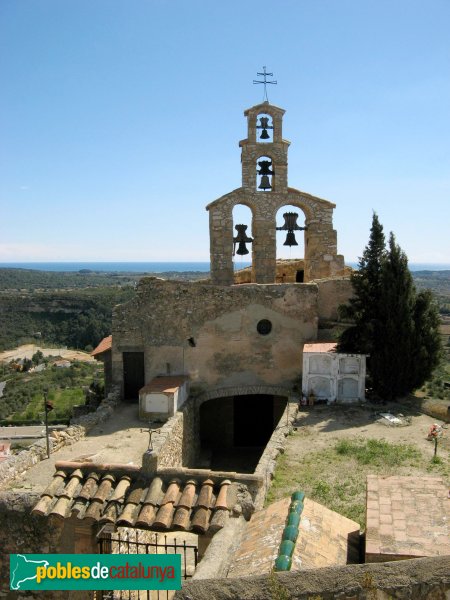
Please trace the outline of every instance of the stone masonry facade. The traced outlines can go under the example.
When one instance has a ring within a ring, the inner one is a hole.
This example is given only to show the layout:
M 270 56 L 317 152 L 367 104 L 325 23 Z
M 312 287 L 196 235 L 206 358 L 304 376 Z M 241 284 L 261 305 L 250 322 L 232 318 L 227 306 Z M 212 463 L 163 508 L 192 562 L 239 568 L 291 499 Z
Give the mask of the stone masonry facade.
M 278 385 L 286 389 L 292 388 L 301 371 L 303 343 L 317 339 L 318 315 L 317 311 L 318 287 L 314 284 L 295 284 L 220 286 L 198 283 L 183 283 L 147 278 L 141 280 L 135 298 L 126 304 L 116 307 L 113 317 L 113 342 L 112 349 L 113 383 L 123 385 L 123 352 L 130 350 L 144 352 L 145 382 L 151 381 L 155 376 L 169 374 L 185 374 L 190 376 L 192 390 L 207 391 L 216 388 L 227 388 L 235 386 Z M 270 320 L 272 328 L 267 335 L 260 334 L 256 327 L 261 320 Z M 195 346 L 190 345 L 187 340 L 192 340 Z
M 282 139 L 282 120 L 285 110 L 265 102 L 244 112 L 248 120 L 248 137 L 240 142 L 242 153 L 242 187 L 235 190 L 210 203 L 207 207 L 210 217 L 210 246 L 212 283 L 220 285 L 230 285 L 234 282 L 232 256 L 233 246 L 233 208 L 239 204 L 247 206 L 252 210 L 252 233 L 254 240 L 252 246 L 252 283 L 274 283 L 276 279 L 276 215 L 278 210 L 284 206 L 292 205 L 300 209 L 305 215 L 305 256 L 304 260 L 305 282 L 318 278 L 342 275 L 345 269 L 343 256 L 337 254 L 337 234 L 333 228 L 332 217 L 334 204 L 288 186 L 287 175 L 287 157 L 289 142 Z M 272 188 L 268 191 L 257 191 L 257 162 L 261 157 L 269 157 L 272 162 Z M 258 118 L 261 114 L 270 115 L 273 123 L 273 140 L 269 143 L 259 143 L 257 136 L 257 126 Z

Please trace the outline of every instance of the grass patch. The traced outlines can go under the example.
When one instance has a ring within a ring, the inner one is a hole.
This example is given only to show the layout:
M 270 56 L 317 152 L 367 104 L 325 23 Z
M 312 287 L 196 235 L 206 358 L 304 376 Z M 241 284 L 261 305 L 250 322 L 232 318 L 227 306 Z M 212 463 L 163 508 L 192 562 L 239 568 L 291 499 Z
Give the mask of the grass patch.
M 411 469 L 422 468 L 424 473 L 431 469 L 438 474 L 444 471 L 444 460 L 439 463 L 431 463 L 413 446 L 405 444 L 396 444 L 377 439 L 345 438 L 335 443 L 333 447 L 324 449 L 299 456 L 292 456 L 287 452 L 279 457 L 272 484 L 265 503 L 269 504 L 286 496 L 297 490 L 303 490 L 308 497 L 360 524 L 364 530 L 365 524 L 366 500 L 366 478 L 368 474 L 394 475 L 399 473 L 408 474 Z
M 408 461 L 408 462 L 420 459 L 420 454 L 417 449 L 412 446 L 404 444 L 395 444 L 389 443 L 383 440 L 371 439 L 366 440 L 360 439 L 356 440 L 344 439 L 336 443 L 335 450 L 338 455 L 355 458 L 360 464 L 367 465 L 380 466 L 387 465 L 391 467 L 401 465 Z

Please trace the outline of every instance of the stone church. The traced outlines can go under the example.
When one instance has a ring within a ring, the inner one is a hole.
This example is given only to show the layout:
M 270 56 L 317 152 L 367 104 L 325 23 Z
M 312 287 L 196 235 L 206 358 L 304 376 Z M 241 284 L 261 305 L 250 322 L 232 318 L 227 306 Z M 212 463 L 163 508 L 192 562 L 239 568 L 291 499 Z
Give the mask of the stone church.
M 333 227 L 333 203 L 288 186 L 288 151 L 290 142 L 284 139 L 282 130 L 284 110 L 266 101 L 244 111 L 247 122 L 247 138 L 240 141 L 242 170 L 242 186 L 211 202 L 206 208 L 209 212 L 211 280 L 196 282 L 167 281 L 152 277 L 141 279 L 134 299 L 116 308 L 113 315 L 111 359 L 112 384 L 120 386 L 125 400 L 137 401 L 139 390 L 158 377 L 185 376 L 189 381 L 191 393 L 202 403 L 207 400 L 233 398 L 235 410 L 257 396 L 269 398 L 269 404 L 301 390 L 303 345 L 321 339 L 329 339 L 330 330 L 337 319 L 337 306 L 349 299 L 350 287 L 343 256 L 337 252 L 337 234 Z M 296 245 L 295 235 L 303 235 L 305 252 L 299 260 L 276 261 L 276 230 L 286 232 L 286 245 Z M 233 256 L 237 245 L 237 254 L 248 254 L 247 246 L 251 246 L 251 267 L 240 273 L 234 273 Z M 251 223 L 233 225 L 233 208 L 243 204 L 251 210 Z M 282 224 L 278 211 L 289 206 Z M 305 222 L 301 227 L 297 220 L 301 217 Z

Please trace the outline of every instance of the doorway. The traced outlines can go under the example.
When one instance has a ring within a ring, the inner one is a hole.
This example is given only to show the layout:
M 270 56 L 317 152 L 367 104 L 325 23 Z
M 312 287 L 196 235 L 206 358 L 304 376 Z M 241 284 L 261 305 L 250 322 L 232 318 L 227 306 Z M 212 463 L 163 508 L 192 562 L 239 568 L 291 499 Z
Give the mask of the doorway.
M 123 352 L 123 371 L 124 393 L 124 400 L 127 402 L 138 402 L 139 398 L 139 390 L 144 386 L 145 382 L 144 356 L 144 352 Z

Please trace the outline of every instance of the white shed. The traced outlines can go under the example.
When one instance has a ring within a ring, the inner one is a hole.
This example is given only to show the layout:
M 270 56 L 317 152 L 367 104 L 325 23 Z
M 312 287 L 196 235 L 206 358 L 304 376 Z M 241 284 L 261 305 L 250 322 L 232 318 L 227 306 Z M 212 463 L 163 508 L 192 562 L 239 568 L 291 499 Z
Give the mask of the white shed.
M 337 343 L 328 343 L 318 342 L 303 345 L 303 368 L 302 393 L 305 398 L 313 396 L 318 400 L 325 400 L 329 402 L 351 403 L 357 401 L 365 401 L 366 355 L 341 353 L 336 352 Z
M 189 394 L 189 378 L 186 376 L 160 376 L 155 378 L 148 384 L 139 390 L 139 415 L 142 420 L 159 420 L 164 421 L 175 414 L 185 402 Z

